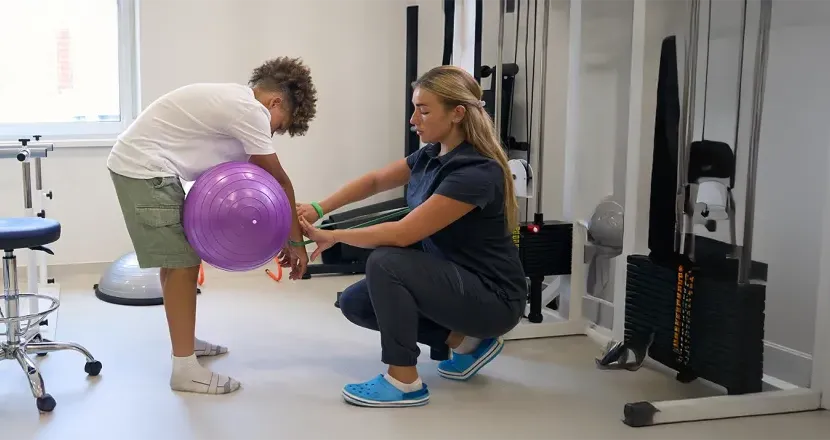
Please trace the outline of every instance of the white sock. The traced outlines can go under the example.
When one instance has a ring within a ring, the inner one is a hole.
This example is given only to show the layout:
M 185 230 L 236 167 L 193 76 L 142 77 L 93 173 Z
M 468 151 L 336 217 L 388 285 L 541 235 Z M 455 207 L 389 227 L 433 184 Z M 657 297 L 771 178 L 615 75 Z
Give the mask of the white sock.
M 195 338 L 194 345 L 194 353 L 197 357 L 210 356 L 214 356 L 224 354 L 228 352 L 228 348 L 220 345 L 215 345 L 197 338 Z
M 404 383 L 392 377 L 388 374 L 383 375 L 387 381 L 401 391 L 406 393 L 410 392 L 414 392 L 422 389 L 423 385 L 422 381 L 419 376 L 413 383 L 409 384 Z
M 465 336 L 461 343 L 457 348 L 453 349 L 454 352 L 460 354 L 467 354 L 471 353 L 477 349 L 480 344 L 482 340 L 477 338 L 473 338 L 468 336 Z
M 227 376 L 217 374 L 200 365 L 195 354 L 187 357 L 177 357 L 173 356 L 173 367 L 170 381 L 170 385 L 173 390 L 178 391 L 208 394 L 227 394 L 237 390 L 241 387 L 239 382 Z

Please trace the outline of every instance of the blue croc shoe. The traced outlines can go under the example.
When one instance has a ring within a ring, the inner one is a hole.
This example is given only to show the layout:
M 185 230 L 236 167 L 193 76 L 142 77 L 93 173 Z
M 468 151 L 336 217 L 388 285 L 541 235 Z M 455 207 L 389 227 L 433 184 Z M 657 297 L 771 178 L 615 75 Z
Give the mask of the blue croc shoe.
M 502 338 L 492 338 L 483 340 L 479 345 L 477 349 L 468 354 L 460 354 L 453 352 L 451 359 L 439 363 L 438 368 L 439 375 L 447 379 L 462 381 L 466 381 L 472 377 L 482 368 L 496 357 L 503 350 L 504 342 Z
M 425 383 L 419 391 L 405 393 L 397 388 L 386 380 L 382 374 L 373 379 L 363 383 L 346 385 L 343 389 L 342 393 L 346 402 L 359 406 L 382 408 L 393 408 L 419 406 L 427 404 L 429 400 L 429 392 Z

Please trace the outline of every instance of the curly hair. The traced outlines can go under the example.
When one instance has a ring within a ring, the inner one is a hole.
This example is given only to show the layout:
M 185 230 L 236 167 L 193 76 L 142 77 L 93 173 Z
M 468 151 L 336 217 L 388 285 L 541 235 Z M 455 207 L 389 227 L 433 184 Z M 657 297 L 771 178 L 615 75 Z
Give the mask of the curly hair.
M 291 115 L 290 124 L 287 130 L 290 136 L 301 136 L 306 134 L 310 123 L 316 115 L 317 92 L 312 80 L 309 67 L 305 66 L 300 58 L 279 57 L 268 61 L 254 69 L 249 80 L 249 86 L 257 87 L 270 91 L 281 92 L 289 102 Z

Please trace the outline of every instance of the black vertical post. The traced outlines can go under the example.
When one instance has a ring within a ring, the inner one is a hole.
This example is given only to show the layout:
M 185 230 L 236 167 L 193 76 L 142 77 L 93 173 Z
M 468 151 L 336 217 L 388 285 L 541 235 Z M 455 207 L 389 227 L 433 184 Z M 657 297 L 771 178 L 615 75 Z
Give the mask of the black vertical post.
M 406 86 L 405 107 L 406 111 L 405 118 L 405 156 L 408 156 L 420 148 L 420 142 L 417 133 L 411 131 L 410 118 L 414 111 L 412 100 L 413 89 L 412 84 L 417 79 L 418 71 L 417 63 L 418 55 L 418 20 L 419 8 L 417 5 L 407 6 L 406 31 Z
M 444 38 L 442 60 L 442 65 L 450 65 L 452 60 L 452 55 L 454 36 L 455 0 L 444 0 L 443 4 L 444 10 Z
M 483 0 L 477 0 L 475 4 L 476 9 L 475 28 L 474 62 L 474 77 L 480 84 L 481 80 L 481 69 L 482 65 L 481 63 L 482 53 L 483 7 Z

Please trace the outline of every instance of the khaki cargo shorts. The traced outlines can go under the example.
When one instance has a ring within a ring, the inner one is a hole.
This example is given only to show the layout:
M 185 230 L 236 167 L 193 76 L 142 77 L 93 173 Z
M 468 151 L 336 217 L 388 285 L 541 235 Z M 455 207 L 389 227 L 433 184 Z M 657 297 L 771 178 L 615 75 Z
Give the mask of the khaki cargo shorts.
M 129 178 L 110 171 L 111 177 L 140 268 L 183 268 L 199 266 L 202 262 L 185 237 L 182 221 L 182 211 L 186 193 L 177 177 L 161 177 L 144 180 Z

